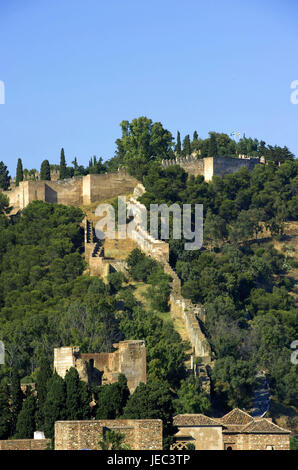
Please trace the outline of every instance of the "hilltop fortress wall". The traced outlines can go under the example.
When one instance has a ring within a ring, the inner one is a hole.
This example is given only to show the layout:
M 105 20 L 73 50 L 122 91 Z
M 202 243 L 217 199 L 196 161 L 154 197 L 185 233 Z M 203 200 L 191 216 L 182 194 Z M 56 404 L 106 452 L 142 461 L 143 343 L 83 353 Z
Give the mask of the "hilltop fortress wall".
M 74 206 L 87 205 L 97 201 L 115 197 L 119 195 L 128 193 L 133 191 L 138 181 L 127 172 L 122 169 L 115 173 L 95 174 L 91 174 L 81 177 L 75 177 L 68 179 L 53 181 L 26 181 L 20 182 L 19 186 L 4 192 L 9 198 L 11 204 L 15 210 L 21 210 L 34 200 L 40 200 L 45 202 L 63 204 L 69 206 Z
M 126 194 L 131 193 L 139 182 L 124 169 L 119 169 L 116 173 L 93 174 L 74 177 L 69 179 L 59 180 L 55 177 L 52 181 L 33 181 L 29 180 L 20 182 L 19 187 L 13 187 L 9 190 L 3 193 L 9 197 L 10 203 L 14 208 L 15 211 L 24 209 L 31 202 L 37 200 L 53 203 L 76 206 L 85 205 Z M 200 175 L 204 176 L 205 181 L 211 181 L 214 175 L 221 176 L 234 173 L 243 167 L 253 170 L 254 166 L 259 163 L 264 163 L 260 158 L 239 156 L 239 158 L 225 157 L 211 157 L 200 159 L 193 155 L 187 157 L 178 159 L 162 160 L 162 167 L 166 168 L 173 165 L 178 165 L 184 169 L 188 174 L 196 176 Z
M 195 156 L 191 155 L 184 158 L 179 158 L 166 160 L 162 160 L 162 166 L 166 168 L 173 165 L 177 165 L 184 169 L 188 174 L 196 176 L 200 175 L 204 176 L 205 181 L 211 181 L 214 176 L 224 176 L 227 174 L 231 174 L 237 171 L 241 168 L 245 167 L 252 171 L 256 164 L 261 163 L 260 159 L 256 157 L 251 157 L 239 156 L 239 158 L 227 157 L 210 157 L 199 159 Z

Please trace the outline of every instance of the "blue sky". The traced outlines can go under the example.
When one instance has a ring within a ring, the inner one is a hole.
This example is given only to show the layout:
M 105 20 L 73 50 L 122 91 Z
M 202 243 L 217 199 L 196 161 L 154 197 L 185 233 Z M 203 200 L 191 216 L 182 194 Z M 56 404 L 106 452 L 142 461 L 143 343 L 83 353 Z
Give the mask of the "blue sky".
M 120 135 L 119 122 L 144 115 L 160 122 L 176 136 L 177 129 L 184 135 L 197 130 L 200 137 L 206 137 L 209 130 L 229 133 L 236 130 L 271 144 L 286 145 L 298 156 L 298 106 L 290 102 L 291 82 L 298 79 L 298 57 L 297 0 L 208 0 L 109 0 L 0 0 L 0 80 L 5 83 L 5 104 L 0 106 L 0 160 L 4 161 L 14 176 L 18 157 L 22 157 L 24 167 L 39 169 L 41 161 L 46 158 L 52 163 L 59 163 L 60 149 L 64 147 L 68 164 L 77 156 L 79 163 L 86 165 L 91 156 L 96 155 L 106 159 L 114 155 L 115 141 Z

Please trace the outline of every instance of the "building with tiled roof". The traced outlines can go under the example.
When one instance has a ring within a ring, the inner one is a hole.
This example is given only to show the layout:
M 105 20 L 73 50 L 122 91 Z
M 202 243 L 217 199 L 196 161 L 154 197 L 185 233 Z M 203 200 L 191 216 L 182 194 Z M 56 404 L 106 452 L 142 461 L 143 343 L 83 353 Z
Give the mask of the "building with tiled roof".
M 182 449 L 186 449 L 190 443 L 197 450 L 290 450 L 290 445 L 289 440 L 291 432 L 278 426 L 268 418 L 254 418 L 246 412 L 237 408 L 220 418 L 212 418 L 199 414 L 183 414 L 175 416 L 173 420 L 174 425 L 179 429 L 175 436 L 176 441 L 171 448 Z

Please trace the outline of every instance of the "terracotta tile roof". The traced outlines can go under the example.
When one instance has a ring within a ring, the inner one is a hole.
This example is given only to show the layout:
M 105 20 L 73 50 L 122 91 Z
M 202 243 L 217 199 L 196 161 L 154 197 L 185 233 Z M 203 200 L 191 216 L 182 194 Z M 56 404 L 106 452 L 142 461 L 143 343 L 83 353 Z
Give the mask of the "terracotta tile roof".
M 223 425 L 216 420 L 204 415 L 200 414 L 181 414 L 176 416 L 173 419 L 173 424 L 176 426 L 221 426 Z
M 179 427 L 194 426 L 209 426 L 213 427 L 221 425 L 223 434 L 236 433 L 251 433 L 286 434 L 290 434 L 290 431 L 284 429 L 275 424 L 271 420 L 264 418 L 253 418 L 247 413 L 237 408 L 236 408 L 221 418 L 214 419 L 200 414 L 181 414 L 174 417 L 173 422 L 174 425 Z
M 259 433 L 280 434 L 290 434 L 290 431 L 284 429 L 273 423 L 267 419 L 266 418 L 262 418 L 260 419 L 256 419 L 251 423 L 244 427 L 241 432 L 244 433 Z
M 225 425 L 245 425 L 249 423 L 253 422 L 253 418 L 247 413 L 243 411 L 238 408 L 235 408 L 230 412 L 222 417 L 222 418 L 218 419 L 218 421 Z

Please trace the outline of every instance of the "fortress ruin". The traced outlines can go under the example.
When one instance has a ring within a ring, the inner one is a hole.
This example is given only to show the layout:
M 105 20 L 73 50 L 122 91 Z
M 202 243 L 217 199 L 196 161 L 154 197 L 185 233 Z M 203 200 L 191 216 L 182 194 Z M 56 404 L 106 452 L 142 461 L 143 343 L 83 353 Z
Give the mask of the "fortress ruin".
M 103 385 L 117 382 L 119 374 L 124 374 L 127 379 L 127 384 L 131 394 L 141 382 L 146 383 L 146 349 L 144 340 L 126 340 L 113 345 L 116 350 L 111 353 L 81 353 L 79 347 L 63 347 L 54 349 L 54 369 L 63 379 L 67 372 L 71 367 L 75 367 L 79 374 L 80 379 L 90 384 Z

